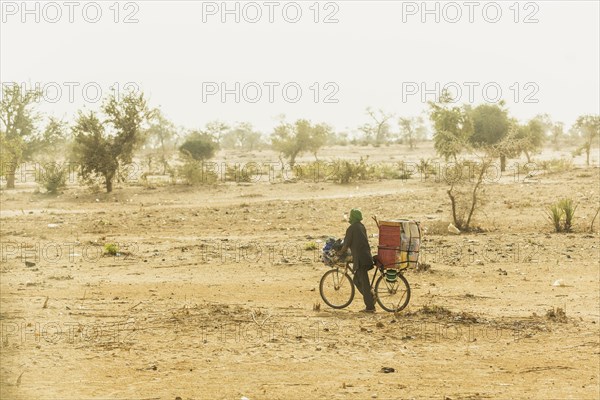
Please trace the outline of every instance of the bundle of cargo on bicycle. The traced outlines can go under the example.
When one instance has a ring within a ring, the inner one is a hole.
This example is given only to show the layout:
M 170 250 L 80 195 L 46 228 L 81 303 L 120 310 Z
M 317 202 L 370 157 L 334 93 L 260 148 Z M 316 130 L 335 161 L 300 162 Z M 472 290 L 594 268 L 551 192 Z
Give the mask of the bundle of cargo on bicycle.
M 339 239 L 331 237 L 326 240 L 323 250 L 322 248 L 321 260 L 325 265 L 330 266 L 334 266 L 338 261 L 339 251 L 343 246 L 343 239 Z M 346 253 L 344 261 L 352 262 L 352 258 L 350 254 L 350 250 Z
M 379 239 L 377 259 L 385 268 L 396 269 L 403 269 L 417 266 L 422 237 L 422 230 L 418 221 L 406 219 L 393 219 L 391 220 L 376 220 L 379 228 Z

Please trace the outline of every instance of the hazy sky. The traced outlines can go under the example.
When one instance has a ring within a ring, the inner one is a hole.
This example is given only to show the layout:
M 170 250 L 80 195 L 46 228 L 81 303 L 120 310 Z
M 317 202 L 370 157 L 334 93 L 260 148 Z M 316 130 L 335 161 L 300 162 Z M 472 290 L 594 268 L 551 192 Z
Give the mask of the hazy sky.
M 424 3 L 395 1 L 279 2 L 226 2 L 231 14 L 223 14 L 223 3 L 194 1 L 76 2 L 69 6 L 63 2 L 28 2 L 29 13 L 25 13 L 21 2 L 2 1 L 0 81 L 45 85 L 48 99 L 56 102 L 43 104 L 42 111 L 70 120 L 81 107 L 97 109 L 98 88 L 106 95 L 111 88 L 133 82 L 177 124 L 195 129 L 216 118 L 229 122 L 248 121 L 269 134 L 279 114 L 285 114 L 288 120 L 304 118 L 351 130 L 368 120 L 364 110 L 368 105 L 401 116 L 414 116 L 426 109 L 424 101 L 434 99 L 430 91 L 424 100 L 422 89 L 432 91 L 447 84 L 462 91 L 460 101 L 478 104 L 497 99 L 499 89 L 512 114 L 523 121 L 545 111 L 568 126 L 582 113 L 599 113 L 599 34 L 599 1 L 473 2 L 426 2 L 430 14 L 424 14 Z M 221 99 L 221 84 L 230 91 Z

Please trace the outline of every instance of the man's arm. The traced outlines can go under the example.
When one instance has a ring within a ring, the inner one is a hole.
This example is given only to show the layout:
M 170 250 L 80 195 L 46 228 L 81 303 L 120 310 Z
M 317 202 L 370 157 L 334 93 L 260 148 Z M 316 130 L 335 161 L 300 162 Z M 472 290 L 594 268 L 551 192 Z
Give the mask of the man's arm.
M 349 228 L 348 226 L 343 243 L 344 242 L 343 246 L 338 253 L 340 258 L 346 255 L 346 254 L 352 243 L 352 226 L 350 226 Z

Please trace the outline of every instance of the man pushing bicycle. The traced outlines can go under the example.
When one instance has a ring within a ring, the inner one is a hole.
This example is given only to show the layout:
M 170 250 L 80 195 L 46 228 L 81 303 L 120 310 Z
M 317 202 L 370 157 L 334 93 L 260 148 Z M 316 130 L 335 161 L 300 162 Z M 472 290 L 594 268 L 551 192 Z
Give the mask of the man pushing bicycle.
M 375 310 L 374 300 L 368 275 L 368 271 L 373 268 L 373 258 L 371 254 L 366 228 L 362 223 L 362 214 L 360 210 L 353 208 L 350 212 L 349 221 L 350 225 L 347 229 L 343 242 L 343 246 L 338 254 L 341 254 L 340 258 L 346 254 L 348 249 L 350 249 L 353 261 L 354 275 L 353 281 L 355 286 L 363 296 L 364 301 L 366 308 L 361 312 L 373 313 Z

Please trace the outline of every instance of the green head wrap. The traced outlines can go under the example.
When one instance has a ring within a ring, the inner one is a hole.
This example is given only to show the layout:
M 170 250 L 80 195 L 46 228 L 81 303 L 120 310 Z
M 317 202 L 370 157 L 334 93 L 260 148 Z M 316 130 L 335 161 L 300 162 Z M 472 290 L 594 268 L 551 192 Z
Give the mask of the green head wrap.
M 349 222 L 351 224 L 361 221 L 363 219 L 361 211 L 357 209 L 353 209 L 350 211 Z

